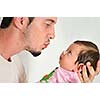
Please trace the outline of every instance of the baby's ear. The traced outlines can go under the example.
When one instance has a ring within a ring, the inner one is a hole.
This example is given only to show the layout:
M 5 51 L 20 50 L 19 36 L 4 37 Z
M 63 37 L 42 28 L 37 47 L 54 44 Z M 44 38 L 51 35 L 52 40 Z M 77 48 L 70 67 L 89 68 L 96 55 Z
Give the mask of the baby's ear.
M 81 72 L 84 65 L 84 63 L 80 63 L 79 65 L 78 63 L 78 67 L 77 71 Z

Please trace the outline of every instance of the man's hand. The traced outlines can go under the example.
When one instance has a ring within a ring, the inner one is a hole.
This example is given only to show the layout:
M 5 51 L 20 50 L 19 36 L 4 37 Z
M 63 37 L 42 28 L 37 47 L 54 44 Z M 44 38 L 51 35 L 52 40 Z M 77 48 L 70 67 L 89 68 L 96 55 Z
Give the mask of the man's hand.
M 95 73 L 96 75 L 99 74 L 100 70 L 100 59 L 97 64 L 96 72 Z
M 79 78 L 82 83 L 88 83 L 92 82 L 94 78 L 100 71 L 100 59 L 97 64 L 97 67 L 95 72 L 93 68 L 94 67 L 92 67 L 90 62 L 87 62 L 87 64 L 83 66 L 82 71 L 82 73 L 78 73 Z M 87 67 L 89 72 L 89 76 L 88 76 L 86 68 Z

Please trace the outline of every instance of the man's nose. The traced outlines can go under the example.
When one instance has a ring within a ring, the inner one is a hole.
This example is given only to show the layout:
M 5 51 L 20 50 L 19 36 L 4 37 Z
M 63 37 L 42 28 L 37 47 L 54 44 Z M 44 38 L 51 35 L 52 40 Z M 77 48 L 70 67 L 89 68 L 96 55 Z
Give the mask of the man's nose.
M 55 37 L 55 32 L 54 27 L 53 29 L 49 31 L 49 35 L 50 39 L 54 39 Z

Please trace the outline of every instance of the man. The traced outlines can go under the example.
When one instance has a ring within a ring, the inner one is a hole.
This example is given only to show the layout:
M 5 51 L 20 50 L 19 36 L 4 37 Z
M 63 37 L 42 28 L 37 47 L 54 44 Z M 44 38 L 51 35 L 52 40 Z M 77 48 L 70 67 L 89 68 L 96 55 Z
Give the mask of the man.
M 24 69 L 21 64 L 19 60 L 18 59 L 16 54 L 23 50 L 26 50 L 32 53 L 34 57 L 40 55 L 42 50 L 46 48 L 50 43 L 50 39 L 54 39 L 55 35 L 54 25 L 56 24 L 57 20 L 57 18 L 55 17 L 4 17 L 1 24 L 0 35 L 0 82 L 24 82 L 26 81 L 26 77 Z M 88 82 L 92 81 L 95 75 L 95 73 L 92 67 L 89 67 L 91 66 L 87 64 L 87 66 L 90 72 L 90 76 L 88 77 L 86 72 L 86 68 L 84 67 L 82 75 L 82 77 L 80 73 L 79 72 L 80 78 L 80 80 L 83 82 Z M 98 68 L 97 72 L 99 72 L 99 67 L 96 68 Z

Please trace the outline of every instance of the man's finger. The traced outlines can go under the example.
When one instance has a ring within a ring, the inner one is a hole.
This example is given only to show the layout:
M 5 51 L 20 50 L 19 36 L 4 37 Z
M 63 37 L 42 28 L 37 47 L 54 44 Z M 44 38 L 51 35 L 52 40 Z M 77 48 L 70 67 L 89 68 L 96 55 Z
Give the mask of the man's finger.
M 79 72 L 77 73 L 81 83 L 83 83 L 84 82 L 82 76 L 83 75 Z
M 84 65 L 82 69 L 82 71 L 83 81 L 86 83 L 90 82 L 87 72 L 86 67 L 86 65 Z
M 92 82 L 95 76 L 95 72 L 93 67 L 91 66 L 87 66 L 89 73 L 89 82 Z

